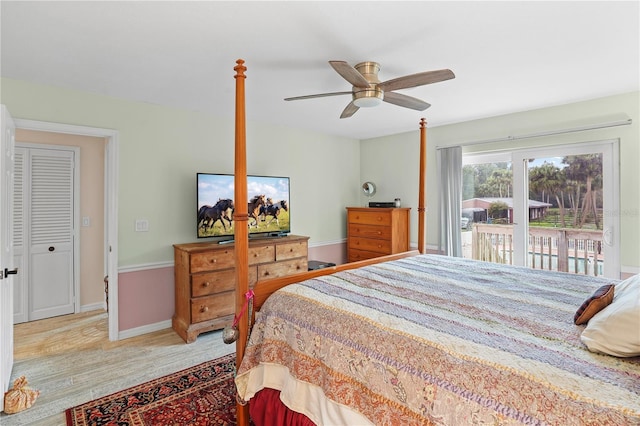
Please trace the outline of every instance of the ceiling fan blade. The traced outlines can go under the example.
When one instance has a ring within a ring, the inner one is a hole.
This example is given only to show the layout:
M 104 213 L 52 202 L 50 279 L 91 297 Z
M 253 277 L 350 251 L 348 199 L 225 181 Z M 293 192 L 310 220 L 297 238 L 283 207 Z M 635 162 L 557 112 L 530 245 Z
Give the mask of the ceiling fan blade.
M 348 94 L 350 95 L 353 93 L 350 91 L 345 91 L 343 92 L 335 92 L 318 94 L 293 97 L 285 98 L 284 100 L 286 101 L 299 100 L 316 98 L 323 97 L 335 96 L 340 95 L 344 95 Z
M 356 112 L 359 110 L 359 107 L 355 105 L 353 101 L 346 106 L 346 107 L 343 111 L 340 117 L 341 119 L 350 117 Z
M 334 69 L 339 74 L 353 86 L 361 88 L 367 88 L 370 86 L 369 82 L 365 79 L 363 75 L 345 61 L 329 61 L 329 63 Z
M 441 70 L 429 71 L 410 75 L 389 80 L 378 84 L 377 87 L 385 91 L 386 92 L 430 84 L 446 80 L 455 78 L 454 73 L 448 69 L 443 69 Z
M 383 101 L 396 105 L 416 110 L 422 111 L 430 107 L 430 104 L 419 99 L 402 94 L 393 92 L 385 92 L 384 95 Z

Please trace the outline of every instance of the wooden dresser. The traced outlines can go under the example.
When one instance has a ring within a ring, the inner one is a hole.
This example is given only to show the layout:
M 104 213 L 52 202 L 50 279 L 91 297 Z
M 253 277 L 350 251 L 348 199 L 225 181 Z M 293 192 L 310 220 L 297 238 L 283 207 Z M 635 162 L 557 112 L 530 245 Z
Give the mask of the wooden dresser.
M 233 243 L 221 244 L 207 242 L 207 243 L 174 244 L 175 273 L 175 313 L 172 320 L 172 328 L 188 343 L 194 342 L 200 333 L 223 328 L 233 323 L 235 304 L 235 256 Z M 258 279 L 274 278 L 300 272 L 307 271 L 308 237 L 291 235 L 279 238 L 257 238 L 249 240 L 249 286 L 253 287 Z
M 347 207 L 347 254 L 348 262 L 361 260 L 402 252 L 409 250 L 409 216 L 410 208 L 363 208 Z

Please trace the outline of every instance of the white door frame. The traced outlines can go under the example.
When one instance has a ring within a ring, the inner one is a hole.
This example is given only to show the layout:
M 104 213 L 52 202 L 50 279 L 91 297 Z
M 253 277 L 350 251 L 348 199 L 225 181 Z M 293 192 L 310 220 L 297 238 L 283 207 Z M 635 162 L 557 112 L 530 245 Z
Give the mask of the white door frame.
M 105 168 L 105 227 L 104 231 L 105 249 L 104 257 L 105 273 L 109 278 L 108 294 L 109 308 L 108 320 L 109 326 L 109 340 L 114 341 L 119 339 L 118 316 L 118 217 L 118 142 L 119 132 L 115 130 L 65 124 L 19 119 L 14 119 L 16 127 L 21 129 L 99 137 L 106 139 Z

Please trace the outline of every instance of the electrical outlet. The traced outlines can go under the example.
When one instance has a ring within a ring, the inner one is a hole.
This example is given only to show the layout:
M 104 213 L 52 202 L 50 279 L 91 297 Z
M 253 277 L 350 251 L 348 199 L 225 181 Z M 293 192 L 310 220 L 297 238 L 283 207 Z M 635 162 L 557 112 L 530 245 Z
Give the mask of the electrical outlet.
M 90 225 L 90 217 L 82 217 L 82 226 L 85 227 L 89 227 Z
M 149 231 L 149 224 L 148 220 L 144 219 L 137 219 L 135 222 L 135 231 L 138 232 L 145 232 Z

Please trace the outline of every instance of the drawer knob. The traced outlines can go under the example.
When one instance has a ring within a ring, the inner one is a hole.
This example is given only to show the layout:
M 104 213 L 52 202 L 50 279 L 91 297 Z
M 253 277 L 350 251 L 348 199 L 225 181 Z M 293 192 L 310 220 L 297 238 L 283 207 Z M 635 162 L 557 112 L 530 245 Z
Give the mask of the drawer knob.
M 207 281 L 203 283 L 202 286 L 205 287 L 209 287 L 210 285 L 211 284 Z
M 202 306 L 200 309 L 200 312 L 203 313 L 207 312 L 210 309 L 206 306 Z
M 218 261 L 216 259 L 212 259 L 211 258 L 210 263 L 215 263 Z

